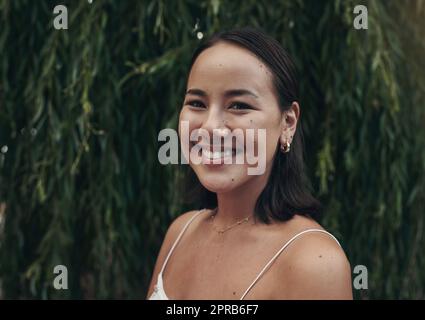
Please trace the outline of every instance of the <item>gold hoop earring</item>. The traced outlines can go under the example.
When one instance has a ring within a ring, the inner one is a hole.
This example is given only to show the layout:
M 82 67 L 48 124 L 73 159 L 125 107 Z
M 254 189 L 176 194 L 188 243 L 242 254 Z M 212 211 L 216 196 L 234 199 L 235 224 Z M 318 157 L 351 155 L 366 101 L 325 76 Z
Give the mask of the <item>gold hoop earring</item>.
M 288 140 L 286 140 L 285 144 L 280 146 L 281 151 L 284 153 L 288 153 L 290 150 L 290 142 L 289 144 Z

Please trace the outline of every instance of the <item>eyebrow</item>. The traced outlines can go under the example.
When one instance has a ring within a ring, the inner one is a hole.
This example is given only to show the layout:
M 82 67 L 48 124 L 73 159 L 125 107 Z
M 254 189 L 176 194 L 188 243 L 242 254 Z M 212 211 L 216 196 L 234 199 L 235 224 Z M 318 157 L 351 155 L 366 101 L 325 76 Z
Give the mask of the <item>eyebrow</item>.
M 254 97 L 258 99 L 258 96 L 252 92 L 246 89 L 234 89 L 230 90 L 226 90 L 224 96 L 227 97 L 232 97 L 245 95 L 249 95 Z M 203 97 L 205 97 L 208 95 L 207 94 L 204 90 L 194 88 L 192 89 L 187 90 L 186 95 L 188 94 L 195 95 Z

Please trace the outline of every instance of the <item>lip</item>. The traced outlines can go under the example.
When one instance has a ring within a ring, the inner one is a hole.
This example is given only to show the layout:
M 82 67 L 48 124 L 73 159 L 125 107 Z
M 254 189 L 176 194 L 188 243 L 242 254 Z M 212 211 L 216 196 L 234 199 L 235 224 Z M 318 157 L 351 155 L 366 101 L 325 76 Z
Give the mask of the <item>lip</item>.
M 236 164 L 236 155 L 244 151 L 243 147 L 235 147 L 229 148 L 225 145 L 222 144 L 220 145 L 204 144 L 191 141 L 190 146 L 191 150 L 195 145 L 200 149 L 198 154 L 201 158 L 201 164 L 208 167 L 220 167 L 224 165 Z
M 196 145 L 200 148 L 199 152 L 202 152 L 201 157 L 201 164 L 210 167 L 219 167 L 224 165 L 235 164 L 234 158 L 235 158 L 237 154 L 244 150 L 240 148 L 226 148 L 222 145 L 207 145 L 192 143 L 191 146 L 192 147 Z M 217 151 L 217 149 L 220 150 L 222 151 Z
M 223 151 L 230 150 L 235 150 L 236 148 L 232 146 L 230 149 L 229 147 L 222 145 L 209 145 L 203 144 L 197 143 L 199 144 L 193 143 L 191 145 L 192 147 L 196 145 L 204 150 L 208 150 L 211 152 L 219 150 Z
M 213 153 L 214 149 L 223 151 L 224 150 L 230 149 L 235 150 L 240 150 L 245 148 L 245 145 L 243 144 L 238 144 L 232 143 L 232 145 L 227 144 L 216 144 L 218 145 L 210 144 L 204 144 L 200 142 L 198 143 L 191 141 L 190 143 L 190 147 L 198 146 L 200 148 L 204 149 L 209 150 Z
M 208 150 L 203 150 L 202 155 L 202 164 L 206 166 L 217 167 L 224 166 L 222 165 L 227 165 L 236 164 L 236 156 L 240 153 L 244 151 L 240 149 L 236 150 L 237 149 L 227 149 L 226 151 L 222 152 L 211 152 Z
M 227 164 L 226 159 L 230 159 L 229 163 L 228 164 L 232 164 L 233 162 L 233 157 L 235 156 L 235 152 L 233 149 L 222 152 L 220 151 L 212 152 L 206 149 L 205 148 L 202 152 L 202 164 L 208 166 L 215 166 L 213 167 L 221 166 Z

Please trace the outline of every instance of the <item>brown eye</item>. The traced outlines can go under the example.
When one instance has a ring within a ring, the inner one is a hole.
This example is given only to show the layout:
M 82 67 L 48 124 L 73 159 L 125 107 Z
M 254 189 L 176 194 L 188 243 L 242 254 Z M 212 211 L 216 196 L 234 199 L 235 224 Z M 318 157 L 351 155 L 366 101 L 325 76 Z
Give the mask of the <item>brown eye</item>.
M 186 104 L 191 106 L 195 108 L 205 108 L 205 106 L 201 101 L 195 100 L 191 100 L 193 101 L 188 101 Z
M 252 107 L 244 103 L 236 102 L 232 104 L 229 108 L 229 109 L 236 110 L 243 110 L 252 109 Z

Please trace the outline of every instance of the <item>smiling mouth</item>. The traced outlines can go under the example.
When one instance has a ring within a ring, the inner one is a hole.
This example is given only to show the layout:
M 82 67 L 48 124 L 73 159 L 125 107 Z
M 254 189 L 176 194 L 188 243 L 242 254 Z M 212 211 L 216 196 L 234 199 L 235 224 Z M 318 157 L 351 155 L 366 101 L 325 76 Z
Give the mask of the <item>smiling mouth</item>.
M 232 149 L 223 151 L 217 151 L 211 152 L 211 151 L 207 149 L 203 149 L 203 156 L 212 160 L 229 157 L 236 155 L 236 150 Z
M 207 161 L 202 161 L 203 164 L 222 164 L 222 161 L 217 162 L 217 160 L 221 159 L 223 160 L 227 158 L 232 158 L 239 154 L 243 152 L 243 148 L 225 148 L 224 146 L 216 145 L 218 146 L 210 145 L 199 145 L 198 144 L 199 150 L 198 156 L 202 157 L 202 159 Z M 221 151 L 214 151 L 214 149 L 221 149 Z M 196 143 L 192 143 L 192 147 L 196 145 Z M 214 163 L 210 162 L 214 160 Z

